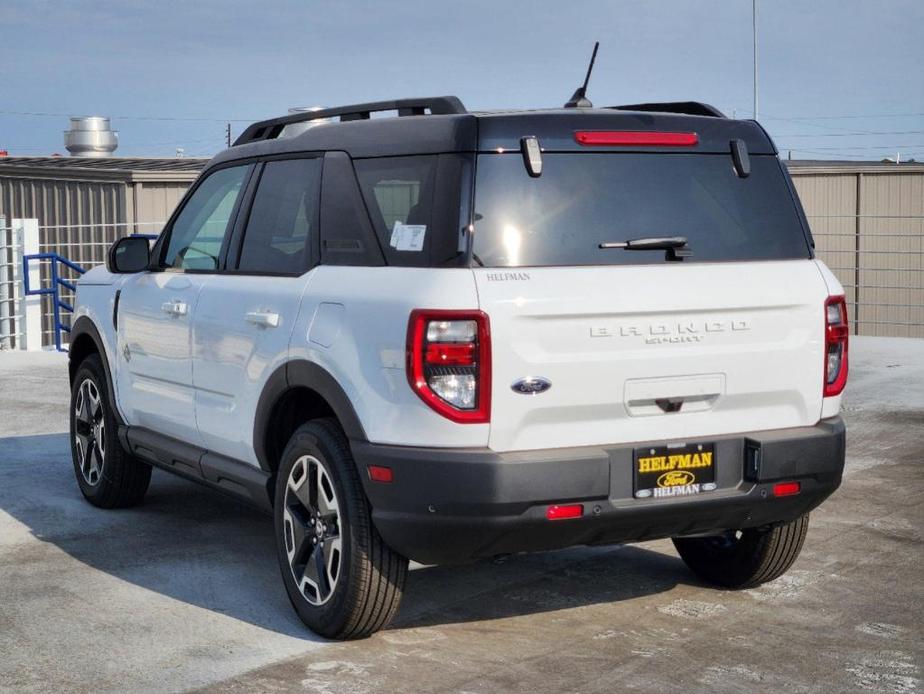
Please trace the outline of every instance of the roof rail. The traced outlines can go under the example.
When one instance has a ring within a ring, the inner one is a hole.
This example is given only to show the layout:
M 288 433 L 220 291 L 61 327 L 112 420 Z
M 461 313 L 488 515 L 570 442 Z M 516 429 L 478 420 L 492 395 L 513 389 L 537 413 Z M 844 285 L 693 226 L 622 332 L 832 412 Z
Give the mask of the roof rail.
M 456 96 L 443 96 L 439 97 L 415 98 L 365 103 L 299 113 L 253 123 L 235 140 L 234 146 L 265 140 L 276 139 L 287 125 L 314 120 L 339 117 L 340 122 L 369 119 L 374 112 L 397 111 L 399 116 L 428 115 L 440 115 L 463 114 L 468 112 Z
M 710 105 L 699 102 L 690 101 L 688 102 L 664 102 L 646 103 L 608 107 L 616 110 L 671 113 L 723 118 L 727 117 L 721 111 Z

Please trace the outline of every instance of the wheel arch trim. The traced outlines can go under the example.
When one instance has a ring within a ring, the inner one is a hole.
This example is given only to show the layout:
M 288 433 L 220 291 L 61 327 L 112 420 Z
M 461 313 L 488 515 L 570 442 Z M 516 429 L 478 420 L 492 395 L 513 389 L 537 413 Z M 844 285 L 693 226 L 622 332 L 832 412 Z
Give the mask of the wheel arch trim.
M 254 422 L 253 439 L 254 451 L 261 468 L 267 472 L 273 472 L 274 467 L 269 457 L 266 444 L 266 438 L 275 406 L 286 393 L 297 388 L 304 388 L 314 391 L 328 404 L 342 426 L 349 441 L 367 441 L 367 436 L 360 420 L 348 396 L 337 380 L 327 370 L 315 363 L 301 359 L 287 362 L 276 369 L 267 380 L 259 399 Z
M 107 396 L 113 412 L 119 424 L 125 423 L 120 411 L 118 400 L 115 396 L 115 385 L 104 340 L 92 319 L 85 315 L 79 317 L 72 326 L 70 334 L 70 348 L 68 353 L 69 365 L 69 381 L 72 386 L 79 363 L 75 364 L 73 360 L 74 353 L 71 348 L 80 340 L 89 339 L 94 343 L 96 350 L 100 357 L 106 377 L 106 388 Z

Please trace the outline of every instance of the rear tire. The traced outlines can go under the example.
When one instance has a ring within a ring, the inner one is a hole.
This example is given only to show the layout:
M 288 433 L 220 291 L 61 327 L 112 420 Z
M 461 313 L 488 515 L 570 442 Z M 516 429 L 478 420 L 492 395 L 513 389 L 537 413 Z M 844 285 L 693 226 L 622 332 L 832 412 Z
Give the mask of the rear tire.
M 151 467 L 128 454 L 122 447 L 118 439 L 118 422 L 108 398 L 107 381 L 102 362 L 98 355 L 92 353 L 79 365 L 73 381 L 70 410 L 70 435 L 74 470 L 79 487 L 85 498 L 95 506 L 108 509 L 135 506 L 143 500 L 150 482 Z
M 387 546 L 372 523 L 369 506 L 345 435 L 336 420 L 324 418 L 312 421 L 296 430 L 283 453 L 276 481 L 274 516 L 278 558 L 286 591 L 300 619 L 315 633 L 331 639 L 356 639 L 366 637 L 386 626 L 397 612 L 406 579 L 408 560 Z
M 697 576 L 706 581 L 727 588 L 736 589 L 751 588 L 778 578 L 789 570 L 801 551 L 808 529 L 810 515 L 806 514 L 791 522 L 769 528 L 734 531 L 719 536 L 700 538 L 675 538 L 673 542 L 682 559 Z

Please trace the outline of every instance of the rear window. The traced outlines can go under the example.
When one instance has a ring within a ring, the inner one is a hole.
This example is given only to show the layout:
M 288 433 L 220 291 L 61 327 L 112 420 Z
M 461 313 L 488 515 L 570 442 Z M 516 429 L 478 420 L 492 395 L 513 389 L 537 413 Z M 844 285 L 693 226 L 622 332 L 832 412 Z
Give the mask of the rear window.
M 664 251 L 633 251 L 597 248 L 600 243 L 652 237 L 685 236 L 693 255 L 682 262 L 791 259 L 810 257 L 810 250 L 795 203 L 776 156 L 751 156 L 751 176 L 738 178 L 729 155 L 573 153 L 543 154 L 542 176 L 530 178 L 519 153 L 479 155 L 476 174 L 474 251 L 476 264 L 490 267 L 666 263 Z

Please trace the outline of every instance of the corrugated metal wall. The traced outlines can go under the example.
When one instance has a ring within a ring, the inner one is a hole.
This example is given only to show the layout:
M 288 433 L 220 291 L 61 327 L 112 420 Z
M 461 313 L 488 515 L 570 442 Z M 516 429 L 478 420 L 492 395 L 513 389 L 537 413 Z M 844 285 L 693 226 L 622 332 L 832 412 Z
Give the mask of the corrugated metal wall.
M 792 167 L 791 172 L 815 237 L 818 255 L 835 273 L 845 287 L 854 329 L 860 335 L 924 337 L 924 167 L 910 166 L 899 171 L 887 166 L 827 167 Z
M 167 220 L 186 191 L 190 182 L 152 183 L 148 182 L 132 184 L 128 192 L 132 202 L 134 213 L 134 221 L 139 224 L 139 231 L 143 230 L 147 233 L 157 233 L 161 230 L 160 226 L 147 224 L 151 222 L 162 224 Z

